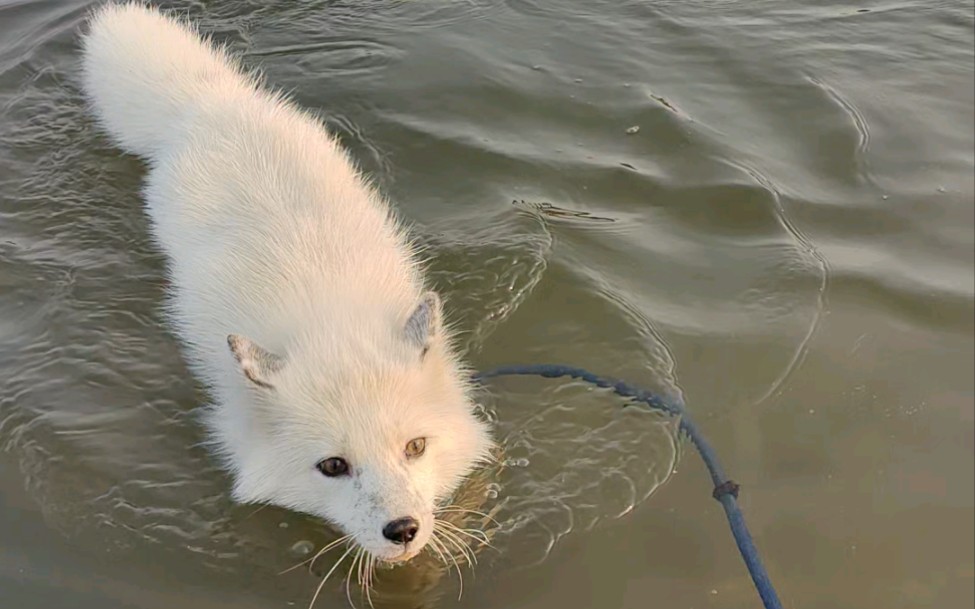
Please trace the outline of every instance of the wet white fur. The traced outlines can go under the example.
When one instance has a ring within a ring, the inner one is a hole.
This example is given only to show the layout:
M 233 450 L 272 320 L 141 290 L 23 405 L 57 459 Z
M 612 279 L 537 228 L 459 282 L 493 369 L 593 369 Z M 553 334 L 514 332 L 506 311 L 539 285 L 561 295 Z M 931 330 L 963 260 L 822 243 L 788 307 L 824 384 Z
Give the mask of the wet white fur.
M 379 558 L 396 561 L 416 554 L 430 538 L 434 509 L 490 451 L 489 429 L 474 415 L 466 373 L 453 354 L 440 319 L 439 298 L 423 292 L 423 277 L 406 237 L 383 198 L 366 183 L 322 123 L 244 73 L 231 57 L 199 36 L 191 25 L 135 3 L 97 8 L 83 41 L 83 86 L 100 125 L 121 148 L 144 158 L 150 165 L 144 195 L 154 237 L 168 257 L 171 280 L 170 316 L 194 372 L 212 388 L 213 404 L 206 419 L 211 439 L 234 479 L 233 494 L 238 501 L 271 503 L 326 518 Z M 405 549 L 384 539 L 380 531 L 387 522 L 408 515 L 420 521 L 418 538 Z M 353 475 L 327 479 L 314 466 L 327 457 L 345 457 Z M 427 437 L 426 454 L 411 460 L 404 453 L 408 441 Z

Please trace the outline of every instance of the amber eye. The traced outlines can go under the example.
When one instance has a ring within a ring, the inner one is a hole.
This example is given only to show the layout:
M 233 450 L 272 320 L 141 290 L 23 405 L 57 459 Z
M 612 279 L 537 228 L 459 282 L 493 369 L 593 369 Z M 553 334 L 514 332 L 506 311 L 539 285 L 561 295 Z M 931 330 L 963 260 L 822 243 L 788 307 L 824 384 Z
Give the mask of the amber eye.
M 421 456 L 424 452 L 426 447 L 426 439 L 421 437 L 422 438 L 416 438 L 410 441 L 406 446 L 405 453 L 407 457 L 413 458 Z
M 346 475 L 349 473 L 349 468 L 348 464 L 344 459 L 337 457 L 333 457 L 322 460 L 315 466 L 322 474 L 328 477 L 336 477 Z

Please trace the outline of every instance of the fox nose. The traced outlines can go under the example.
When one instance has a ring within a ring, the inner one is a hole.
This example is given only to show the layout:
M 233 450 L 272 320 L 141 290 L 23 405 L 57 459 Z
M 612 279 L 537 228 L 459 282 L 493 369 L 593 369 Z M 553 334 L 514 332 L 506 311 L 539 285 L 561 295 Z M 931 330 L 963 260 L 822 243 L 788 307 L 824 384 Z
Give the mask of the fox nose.
M 403 545 L 411 542 L 416 536 L 419 528 L 419 524 L 413 517 L 408 517 L 395 520 L 390 522 L 385 525 L 382 532 L 385 538 L 396 544 Z

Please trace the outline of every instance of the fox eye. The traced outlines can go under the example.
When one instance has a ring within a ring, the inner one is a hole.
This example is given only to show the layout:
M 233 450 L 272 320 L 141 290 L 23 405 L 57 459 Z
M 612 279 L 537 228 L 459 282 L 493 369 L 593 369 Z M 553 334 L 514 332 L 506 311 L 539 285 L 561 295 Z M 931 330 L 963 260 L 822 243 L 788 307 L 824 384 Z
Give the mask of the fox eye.
M 406 457 L 415 458 L 420 456 L 425 452 L 426 444 L 426 439 L 421 437 L 420 438 L 416 438 L 407 443 L 405 450 Z
M 348 463 L 344 459 L 337 457 L 333 457 L 322 460 L 316 465 L 316 469 L 324 475 L 328 477 L 335 477 L 348 475 L 349 471 Z

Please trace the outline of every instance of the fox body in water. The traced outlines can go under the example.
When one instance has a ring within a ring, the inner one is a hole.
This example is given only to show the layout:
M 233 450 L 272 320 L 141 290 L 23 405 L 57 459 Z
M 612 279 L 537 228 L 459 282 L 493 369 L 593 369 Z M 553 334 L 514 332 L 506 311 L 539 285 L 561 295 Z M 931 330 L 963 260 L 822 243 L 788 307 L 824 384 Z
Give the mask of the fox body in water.
M 365 181 L 321 122 L 245 73 L 232 58 L 200 36 L 191 25 L 136 3 L 97 8 L 83 40 L 83 88 L 99 124 L 120 148 L 146 159 L 149 169 L 143 196 L 153 235 L 168 259 L 171 284 L 167 311 L 194 373 L 212 389 L 213 402 L 205 419 L 211 443 L 232 476 L 236 501 L 269 503 L 321 517 L 339 528 L 374 558 L 395 563 L 415 556 L 430 541 L 437 507 L 493 448 L 488 426 L 475 415 L 468 374 L 456 355 L 443 325 L 440 297 L 424 289 L 422 272 L 405 233 L 385 200 Z

